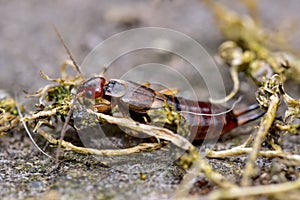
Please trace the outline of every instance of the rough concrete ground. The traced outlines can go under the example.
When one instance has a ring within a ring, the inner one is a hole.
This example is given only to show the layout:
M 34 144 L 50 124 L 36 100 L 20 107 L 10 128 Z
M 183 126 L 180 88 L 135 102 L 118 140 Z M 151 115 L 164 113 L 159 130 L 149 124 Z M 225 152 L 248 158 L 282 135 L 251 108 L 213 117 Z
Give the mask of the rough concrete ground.
M 67 55 L 52 29 L 52 23 L 57 26 L 77 61 L 81 63 L 87 54 L 99 43 L 112 35 L 131 28 L 147 26 L 153 26 L 169 28 L 185 33 L 202 44 L 211 55 L 215 54 L 218 44 L 223 40 L 211 13 L 201 1 L 129 1 L 99 1 L 91 0 L 81 1 L 77 0 L 53 1 L 38 1 L 34 0 L 24 1 L 0 1 L 0 88 L 23 97 L 22 89 L 33 91 L 48 83 L 40 78 L 38 71 L 42 70 L 51 77 L 59 77 L 59 67 Z M 128 173 L 109 168 L 90 156 L 82 156 L 69 152 L 63 162 L 56 169 L 54 162 L 41 155 L 33 146 L 23 131 L 17 131 L 0 138 L 0 194 L 2 199 L 35 199 L 43 197 L 47 199 L 170 199 L 185 172 L 178 165 L 174 164 L 146 174 L 146 179 L 142 178 L 140 173 Z M 299 43 L 297 39 L 300 15 L 298 11 L 299 2 L 295 0 L 281 1 L 261 0 L 259 4 L 259 10 L 263 24 L 274 34 L 290 26 L 294 27 L 291 32 L 287 32 L 292 45 L 297 47 Z M 238 180 L 240 173 L 235 169 L 240 169 L 244 165 L 245 157 L 228 160 L 209 160 L 219 171 L 233 180 Z M 196 181 L 191 194 L 205 194 L 215 187 L 202 177 L 195 177 Z M 221 2 L 240 12 L 245 12 L 245 8 L 237 1 L 225 1 Z M 299 153 L 299 138 L 287 141 L 288 149 Z M 269 165 L 274 165 L 274 161 L 266 159 L 259 159 L 258 163 L 267 170 Z M 221 71 L 230 90 L 231 81 L 227 79 L 228 71 L 222 67 Z M 299 95 L 299 87 L 286 88 L 295 95 Z M 217 148 L 227 147 L 231 145 L 232 141 L 218 144 Z M 133 60 L 125 60 L 118 63 L 128 65 L 135 64 Z M 165 64 L 178 61 L 175 59 L 166 59 Z M 97 72 L 102 71 L 95 67 L 88 70 Z M 142 160 L 140 165 L 148 165 L 147 160 Z M 280 175 L 278 180 L 271 180 L 275 182 L 280 182 Z M 292 180 L 294 178 L 291 174 L 288 178 Z M 258 177 L 258 181 L 266 180 Z M 182 65 L 179 60 L 177 65 Z

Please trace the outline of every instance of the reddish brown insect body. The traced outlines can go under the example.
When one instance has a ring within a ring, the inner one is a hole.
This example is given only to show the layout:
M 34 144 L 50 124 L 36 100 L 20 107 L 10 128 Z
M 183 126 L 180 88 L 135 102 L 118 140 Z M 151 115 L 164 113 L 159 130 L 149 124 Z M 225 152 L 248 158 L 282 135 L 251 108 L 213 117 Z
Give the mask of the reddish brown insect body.
M 176 104 L 178 104 L 176 111 L 183 111 L 182 115 L 192 127 L 191 133 L 192 133 L 191 137 L 194 140 L 202 140 L 206 138 L 217 138 L 226 133 L 230 131 L 238 126 L 238 121 L 233 112 L 231 111 L 226 111 L 226 109 L 220 106 L 216 105 L 206 102 L 196 101 L 192 101 L 177 97 Z M 218 114 L 222 112 L 224 114 Z
M 202 140 L 205 138 L 217 138 L 237 127 L 241 125 L 259 118 L 263 113 L 263 111 L 250 117 L 239 119 L 239 116 L 258 108 L 258 105 L 252 105 L 242 111 L 236 111 L 228 110 L 218 105 L 212 104 L 207 102 L 193 101 L 178 97 L 162 94 L 148 87 L 130 81 L 116 80 L 111 80 L 108 82 L 102 77 L 95 77 L 88 80 L 78 88 L 78 92 L 82 92 L 85 97 L 92 98 L 96 98 L 100 97 L 110 101 L 112 100 L 117 103 L 121 111 L 125 111 L 132 119 L 142 123 L 151 122 L 151 120 L 147 114 L 146 111 L 150 109 L 157 109 L 162 107 L 165 103 L 169 103 L 173 105 L 175 110 L 181 113 L 182 116 L 191 127 L 191 138 L 195 140 Z M 107 105 L 101 105 L 95 105 L 99 110 L 103 111 L 103 107 L 107 108 Z
M 85 97 L 92 98 L 98 98 L 103 96 L 104 95 L 104 91 L 103 88 L 106 82 L 104 78 L 100 77 L 97 77 L 90 79 L 82 84 L 79 89 L 80 93 L 81 91 Z

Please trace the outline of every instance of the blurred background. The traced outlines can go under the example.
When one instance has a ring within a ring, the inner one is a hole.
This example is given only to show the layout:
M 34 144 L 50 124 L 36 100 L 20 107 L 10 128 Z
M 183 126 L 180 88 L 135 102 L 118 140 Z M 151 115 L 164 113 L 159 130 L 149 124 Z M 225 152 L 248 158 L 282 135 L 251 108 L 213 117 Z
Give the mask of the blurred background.
M 94 0 L 79 1 L 81 0 L 47 1 L 29 0 L 25 2 L 14 0 L 2 0 L 0 4 L 0 89 L 5 89 L 9 91 L 22 90 L 35 90 L 45 85 L 46 81 L 41 79 L 39 75 L 39 69 L 51 77 L 60 77 L 60 66 L 68 56 L 54 32 L 52 27 L 53 23 L 60 31 L 77 62 L 80 64 L 92 49 L 102 41 L 117 33 L 134 28 L 148 26 L 169 28 L 184 33 L 197 41 L 213 56 L 217 51 L 217 47 L 224 39 L 219 30 L 212 14 L 204 2 L 193 0 L 188 1 L 168 0 L 143 1 L 125 0 L 102 1 Z M 295 0 L 282 1 L 278 0 L 262 0 L 257 2 L 261 23 L 273 34 L 287 34 L 290 40 L 289 44 L 296 49 L 299 44 L 299 34 L 298 23 L 300 16 L 298 9 L 299 2 Z M 168 55 L 158 56 L 147 52 L 138 57 L 144 58 L 146 63 L 160 60 L 164 64 L 168 65 L 172 63 L 179 66 L 186 65 L 182 60 Z M 220 0 L 219 2 L 239 13 L 247 13 L 245 6 L 239 1 Z M 120 61 L 118 65 L 125 65 L 129 66 L 136 62 L 129 57 Z M 228 77 L 228 68 L 220 68 L 224 78 Z M 92 68 L 88 70 L 98 73 L 103 69 Z M 227 85 L 230 89 L 231 82 L 230 77 Z

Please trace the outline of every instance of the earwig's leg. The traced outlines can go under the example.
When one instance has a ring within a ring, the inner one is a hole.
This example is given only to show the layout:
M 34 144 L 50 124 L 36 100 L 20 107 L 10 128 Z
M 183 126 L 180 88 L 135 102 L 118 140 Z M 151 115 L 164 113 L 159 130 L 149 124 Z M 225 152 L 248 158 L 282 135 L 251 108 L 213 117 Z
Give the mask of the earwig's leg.
M 254 115 L 244 118 L 238 119 L 238 126 L 240 126 L 252 121 L 253 121 L 259 118 L 265 114 L 265 112 L 263 111 L 261 112 L 260 112 Z
M 149 87 L 151 86 L 150 82 L 145 82 L 141 84 L 142 86 Z
M 233 112 L 236 117 L 238 117 L 246 113 L 250 112 L 259 108 L 260 107 L 259 104 L 254 104 L 252 105 L 251 105 L 246 108 L 238 110 L 234 110 Z
M 93 105 L 93 108 L 97 110 L 97 111 L 101 113 L 109 111 L 111 109 L 111 105 L 100 103 L 102 104 Z

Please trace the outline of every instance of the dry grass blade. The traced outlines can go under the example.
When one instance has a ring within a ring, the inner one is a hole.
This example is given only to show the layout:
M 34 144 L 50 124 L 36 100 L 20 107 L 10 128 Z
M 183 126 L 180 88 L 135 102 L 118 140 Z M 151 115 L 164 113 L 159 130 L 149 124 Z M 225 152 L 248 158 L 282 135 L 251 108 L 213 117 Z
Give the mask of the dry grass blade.
M 38 130 L 38 134 L 45 138 L 49 143 L 56 145 L 60 145 L 68 150 L 70 150 L 79 153 L 88 155 L 88 154 L 92 155 L 103 156 L 119 156 L 142 152 L 147 151 L 152 151 L 160 148 L 166 143 L 143 143 L 131 148 L 111 150 L 112 149 L 101 150 L 90 148 L 80 147 L 76 146 L 69 142 L 67 142 L 63 140 L 53 138 L 50 134 L 42 130 Z
M 130 119 L 122 118 L 116 118 L 102 113 L 98 113 L 88 109 L 88 112 L 93 115 L 97 116 L 99 121 L 102 122 L 113 124 L 115 124 L 119 126 L 127 128 L 140 132 L 144 133 L 150 136 L 168 141 L 172 142 L 173 144 L 182 149 L 190 151 L 194 149 L 195 147 L 185 138 L 179 135 L 174 133 L 168 129 L 139 123 Z
M 275 195 L 279 193 L 283 193 L 298 189 L 300 188 L 300 179 L 297 180 L 293 182 L 289 182 L 277 184 L 264 185 L 248 187 L 237 187 L 226 189 L 221 189 L 214 191 L 213 192 L 209 194 L 209 198 L 207 199 L 231 199 L 243 197 L 257 196 L 260 195 Z
M 206 153 L 206 157 L 211 158 L 222 158 L 234 156 L 238 156 L 248 154 L 252 152 L 253 150 L 253 148 L 249 147 L 234 147 L 234 148 L 226 150 L 220 151 L 216 151 L 208 150 Z M 284 159 L 291 162 L 295 164 L 298 163 L 297 165 L 300 165 L 300 155 L 295 154 L 291 154 L 287 152 L 282 151 L 278 151 L 271 150 L 267 151 L 260 151 L 258 152 L 258 156 L 260 156 L 268 158 L 276 158 L 276 157 Z
M 242 180 L 241 185 L 245 186 L 250 185 L 250 178 L 252 174 L 253 176 L 254 167 L 254 163 L 258 155 L 261 145 L 262 140 L 265 138 L 275 118 L 276 114 L 280 101 L 279 97 L 276 95 L 274 95 L 270 97 L 269 107 L 265 115 L 262 117 L 258 132 L 257 133 L 254 139 L 254 142 L 252 150 L 250 153 L 248 162 L 247 163 L 244 172 Z

